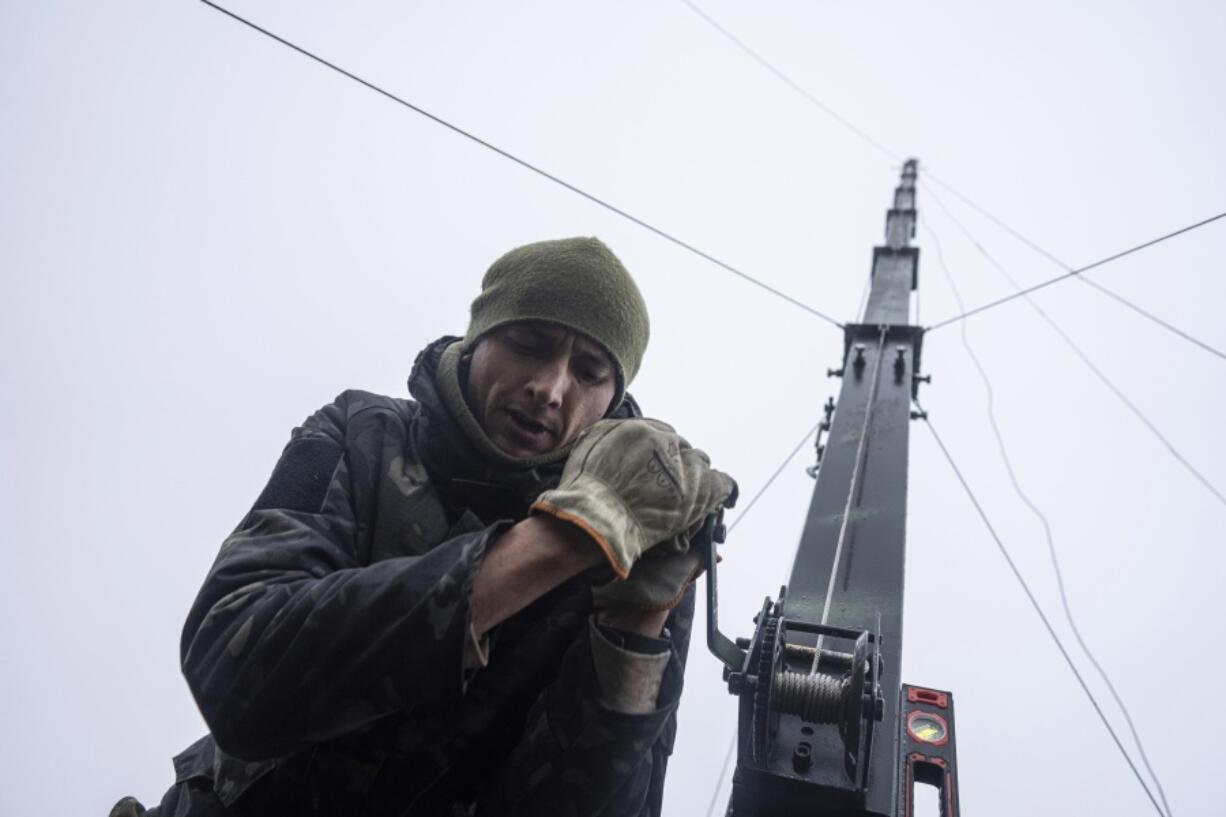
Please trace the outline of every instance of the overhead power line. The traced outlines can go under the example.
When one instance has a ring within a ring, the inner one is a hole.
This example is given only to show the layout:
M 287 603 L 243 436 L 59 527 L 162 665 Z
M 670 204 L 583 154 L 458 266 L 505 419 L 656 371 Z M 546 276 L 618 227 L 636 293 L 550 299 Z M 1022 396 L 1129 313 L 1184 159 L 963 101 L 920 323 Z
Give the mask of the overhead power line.
M 1044 513 L 1023 489 L 1016 473 L 995 413 L 995 399 L 992 381 L 970 342 L 966 322 L 959 324 L 961 342 L 984 386 L 987 397 L 986 410 L 990 426 L 996 441 L 999 453 L 1015 493 L 1039 521 L 1043 529 L 1065 618 L 1079 646 L 1104 683 L 1122 713 L 1146 769 L 1162 802 L 1167 817 L 1171 817 L 1172 812 L 1159 778 L 1152 766 L 1129 710 L 1108 674 L 1093 653 L 1082 635 L 1073 615 L 1067 594 L 1062 570 L 1050 522 Z M 962 296 L 945 260 L 940 239 L 925 221 L 924 226 L 933 239 L 939 265 L 959 307 L 964 308 Z
M 1007 564 L 1061 655 L 1134 775 L 1158 814 L 1167 817 L 1120 740 L 1097 700 L 1081 675 L 1040 604 L 1004 544 L 931 421 L 917 400 L 917 406 L 939 448 L 952 469 Z
M 977 250 L 1005 279 L 1017 291 L 1015 297 L 1025 297 L 1026 301 L 1040 317 L 1064 342 L 1071 350 L 1112 393 L 1116 396 L 1185 469 L 1211 493 L 1221 504 L 1226 505 L 1226 496 L 1186 458 L 1148 416 L 1124 392 L 1080 347 L 1064 329 L 1032 298 L 1028 297 L 1031 290 L 1023 289 L 1007 270 L 996 260 L 930 188 L 928 194 Z
M 771 286 L 741 270 L 604 200 L 432 113 L 414 104 L 227 9 L 209 0 L 199 0 L 204 4 L 283 45 L 444 127 L 544 178 L 629 221 L 780 298 L 839 329 L 844 325 L 821 311 Z
M 1089 264 L 1023 289 L 1012 294 L 972 309 L 927 327 L 927 332 L 946 326 L 1049 286 L 1155 245 L 1226 217 L 1226 211 L 1193 224 L 1150 240 Z

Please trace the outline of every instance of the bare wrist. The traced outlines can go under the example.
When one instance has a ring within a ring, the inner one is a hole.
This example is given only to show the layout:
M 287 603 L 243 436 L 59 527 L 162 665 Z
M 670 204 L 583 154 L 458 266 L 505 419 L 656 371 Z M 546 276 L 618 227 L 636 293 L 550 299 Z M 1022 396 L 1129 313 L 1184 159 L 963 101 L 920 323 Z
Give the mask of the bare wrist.
M 474 634 L 479 636 L 557 586 L 586 569 L 599 563 L 603 557 L 598 546 L 579 528 L 551 517 L 533 516 L 519 522 L 504 531 L 490 547 L 474 583 L 471 599 L 471 622 Z
M 642 611 L 605 609 L 597 611 L 597 622 L 602 625 L 627 632 L 631 632 L 651 638 L 659 638 L 667 619 L 670 610 L 652 611 Z
M 504 536 L 511 535 L 550 551 L 552 556 L 561 562 L 573 566 L 575 574 L 600 562 L 602 555 L 596 542 L 577 526 L 552 516 L 541 514 L 531 516 L 515 524 Z

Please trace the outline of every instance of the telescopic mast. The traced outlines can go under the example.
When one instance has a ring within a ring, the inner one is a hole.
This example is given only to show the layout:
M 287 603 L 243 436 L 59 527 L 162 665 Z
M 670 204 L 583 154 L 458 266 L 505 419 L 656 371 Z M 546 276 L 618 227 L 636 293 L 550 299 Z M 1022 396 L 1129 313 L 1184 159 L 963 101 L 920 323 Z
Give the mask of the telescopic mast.
M 843 366 L 826 374 L 843 378 L 837 402 L 826 406 L 826 446 L 819 445 L 815 487 L 790 578 L 777 599 L 765 599 L 753 637 L 732 643 L 717 631 L 714 559 L 708 560 L 708 639 L 711 650 L 724 661 L 729 690 L 739 697 L 737 763 L 727 815 L 738 817 L 796 817 L 804 815 L 911 817 L 916 782 L 938 787 L 943 817 L 956 817 L 958 811 L 952 694 L 901 683 L 908 443 L 912 399 L 919 387 L 923 330 L 910 322 L 911 294 L 918 286 L 919 249 L 910 244 L 915 232 L 917 161 L 906 161 L 886 220 L 885 243 L 873 250 L 871 288 L 862 321 L 845 325 Z

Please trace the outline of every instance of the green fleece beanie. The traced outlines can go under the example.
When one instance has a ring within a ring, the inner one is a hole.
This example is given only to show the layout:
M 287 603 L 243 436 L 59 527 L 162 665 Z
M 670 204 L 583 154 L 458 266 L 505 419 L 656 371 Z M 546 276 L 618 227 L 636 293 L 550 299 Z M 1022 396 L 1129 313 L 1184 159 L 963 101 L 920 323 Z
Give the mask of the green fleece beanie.
M 470 351 L 482 335 L 500 326 L 520 321 L 535 320 L 553 322 L 582 333 L 602 345 L 616 363 L 618 378 L 617 391 L 610 408 L 619 406 L 626 388 L 638 372 L 649 337 L 649 320 L 644 299 L 625 267 L 605 244 L 596 238 L 578 237 L 533 243 L 513 249 L 494 262 L 483 278 L 482 291 L 471 305 L 471 321 L 463 342 L 463 351 Z

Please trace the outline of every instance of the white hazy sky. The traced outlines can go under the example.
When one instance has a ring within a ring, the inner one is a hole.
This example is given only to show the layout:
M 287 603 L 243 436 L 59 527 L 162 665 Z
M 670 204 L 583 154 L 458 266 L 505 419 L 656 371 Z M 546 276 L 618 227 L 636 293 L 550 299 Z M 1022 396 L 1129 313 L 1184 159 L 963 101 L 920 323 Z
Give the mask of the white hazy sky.
M 400 395 L 415 351 L 437 335 L 461 332 L 483 269 L 506 248 L 537 239 L 592 233 L 606 239 L 637 276 L 652 311 L 655 334 L 634 391 L 650 413 L 671 421 L 753 494 L 815 419 L 842 347 L 838 330 L 192 1 L 0 2 L 0 498 L 7 589 L 0 596 L 0 814 L 102 815 L 122 793 L 155 802 L 173 778 L 169 758 L 204 730 L 176 664 L 179 627 L 219 544 L 257 495 L 292 427 L 347 386 Z M 841 319 L 853 318 L 899 169 L 738 51 L 680 2 L 232 2 L 233 9 Z M 900 154 L 911 155 L 1069 264 L 1080 265 L 1226 209 L 1225 5 L 1219 2 L 703 2 L 704 7 L 840 114 Z M 1226 664 L 1221 615 L 1226 507 L 1192 477 L 1023 301 L 968 321 L 968 336 L 992 374 L 999 420 L 1024 486 L 1050 518 L 1081 627 L 1128 702 L 1177 815 L 1222 814 L 1218 751 L 1226 720 L 1215 691 Z M 1044 633 L 923 427 L 913 425 L 904 679 L 956 692 L 962 805 L 968 815 L 1154 813 Z M 1073 281 L 1034 297 L 1209 480 L 1226 487 L 1226 364 Z M 1040 526 L 1011 492 L 986 423 L 986 395 L 952 327 L 927 339 L 925 404 L 1066 639 Z M 1224 349 L 1223 221 L 1100 269 L 1093 278 Z M 735 532 L 721 573 L 724 628 L 749 635 L 753 610 L 785 580 L 811 488 L 806 450 Z M 668 815 L 704 815 L 736 718 L 715 661 L 695 642 L 665 800 Z M 919 203 L 969 304 L 1006 294 L 1008 285 L 922 191 Z M 981 244 L 1020 281 L 1034 283 L 1061 271 L 946 195 Z M 927 232 L 919 234 L 923 323 L 956 311 Z

